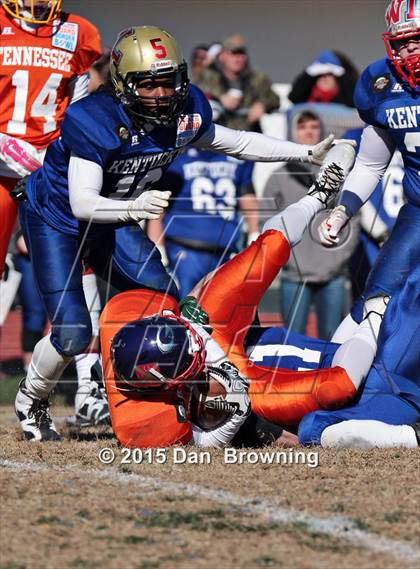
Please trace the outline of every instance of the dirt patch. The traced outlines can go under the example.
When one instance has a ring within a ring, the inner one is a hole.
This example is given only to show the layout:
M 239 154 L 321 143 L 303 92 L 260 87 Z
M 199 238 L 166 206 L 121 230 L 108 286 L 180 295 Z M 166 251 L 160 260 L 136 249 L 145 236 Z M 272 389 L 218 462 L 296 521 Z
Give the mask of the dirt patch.
M 156 464 L 156 455 L 144 458 L 141 464 L 121 464 L 123 454 L 109 431 L 102 429 L 82 431 L 80 440 L 67 430 L 68 439 L 62 443 L 30 444 L 19 439 L 19 431 L 9 408 L 0 408 L 1 459 L 40 465 L 42 470 L 29 467 L 21 469 L 0 468 L 1 536 L 0 568 L 4 569 L 79 568 L 183 568 L 193 563 L 198 568 L 262 567 L 309 568 L 381 567 L 392 569 L 403 565 L 388 553 L 375 553 L 339 538 L 317 531 L 298 521 L 272 521 L 262 512 L 200 495 L 188 490 L 175 493 L 164 487 L 169 483 L 194 484 L 211 489 L 221 489 L 257 504 L 265 500 L 277 507 L 327 519 L 335 516 L 349 518 L 357 529 L 416 546 L 419 531 L 418 512 L 420 482 L 418 468 L 419 452 L 399 449 L 387 451 L 319 451 L 319 467 L 311 468 L 307 465 L 225 464 L 223 451 L 211 451 L 211 464 L 174 464 L 173 449 L 165 451 L 166 464 Z M 135 473 L 147 478 L 124 484 L 116 478 L 98 476 L 98 472 Z M 117 458 L 111 466 L 102 465 L 97 456 L 102 448 L 110 448 Z M 63 415 L 72 411 L 58 408 L 53 413 Z M 405 560 L 403 566 L 411 567 Z

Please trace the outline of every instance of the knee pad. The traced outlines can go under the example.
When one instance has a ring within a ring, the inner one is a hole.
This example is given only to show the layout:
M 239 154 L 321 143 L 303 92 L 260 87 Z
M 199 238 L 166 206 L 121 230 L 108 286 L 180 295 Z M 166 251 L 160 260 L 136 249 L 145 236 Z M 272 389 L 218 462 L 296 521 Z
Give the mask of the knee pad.
M 56 319 L 53 323 L 51 337 L 51 342 L 57 351 L 63 356 L 72 357 L 84 352 L 91 342 L 92 336 L 92 325 L 90 315 L 86 307 L 78 307 L 72 306 L 67 309 L 64 314 L 60 314 L 60 320 Z

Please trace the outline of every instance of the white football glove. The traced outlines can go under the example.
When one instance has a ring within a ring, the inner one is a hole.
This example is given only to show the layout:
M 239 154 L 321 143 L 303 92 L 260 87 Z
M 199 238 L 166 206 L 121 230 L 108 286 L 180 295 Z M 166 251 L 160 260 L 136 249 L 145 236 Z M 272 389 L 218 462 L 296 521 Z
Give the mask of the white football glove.
M 227 405 L 232 411 L 232 415 L 236 415 L 246 417 L 249 413 L 251 409 L 248 393 L 249 382 L 245 377 L 241 375 L 237 367 L 227 361 L 224 361 L 217 366 L 208 366 L 207 370 L 211 377 L 213 378 L 224 386 L 226 391 L 226 396 L 225 400 Z
M 333 146 L 334 140 L 334 135 L 329 133 L 329 136 L 317 144 L 311 147 L 308 152 L 308 161 L 317 165 L 321 165 L 329 150 Z
M 329 247 L 337 244 L 340 239 L 340 233 L 347 224 L 351 217 L 346 213 L 346 209 L 342 204 L 333 209 L 327 218 L 319 225 L 318 230 L 319 236 L 322 244 Z
M 164 210 L 169 206 L 169 199 L 171 195 L 170 191 L 149 190 L 144 192 L 134 200 L 129 203 L 127 210 L 128 217 L 132 220 L 136 222 L 146 219 L 159 219 Z
M 41 167 L 42 163 L 41 153 L 33 146 L 28 142 L 6 135 L 1 135 L 0 142 L 0 158 L 7 166 L 21 177 L 27 176 Z

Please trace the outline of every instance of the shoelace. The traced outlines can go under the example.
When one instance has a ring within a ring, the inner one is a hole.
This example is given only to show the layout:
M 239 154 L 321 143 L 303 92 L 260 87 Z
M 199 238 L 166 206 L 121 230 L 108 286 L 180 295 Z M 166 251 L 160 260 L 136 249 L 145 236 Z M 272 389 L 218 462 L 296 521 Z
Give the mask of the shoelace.
M 333 162 L 325 168 L 320 178 L 315 181 L 313 190 L 309 192 L 309 195 L 320 194 L 316 196 L 321 203 L 326 206 L 332 195 L 338 191 L 345 178 L 343 168 L 337 164 Z
M 37 425 L 39 428 L 43 426 L 47 426 L 48 428 L 52 424 L 52 420 L 49 413 L 49 402 L 46 400 L 42 401 L 34 401 L 34 403 L 28 414 L 30 418 L 34 417 Z

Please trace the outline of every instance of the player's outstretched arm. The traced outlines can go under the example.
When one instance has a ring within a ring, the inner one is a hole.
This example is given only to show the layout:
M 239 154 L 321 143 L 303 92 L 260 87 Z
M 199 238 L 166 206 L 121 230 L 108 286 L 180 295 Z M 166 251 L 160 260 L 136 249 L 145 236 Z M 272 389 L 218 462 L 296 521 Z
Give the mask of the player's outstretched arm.
M 344 183 L 338 205 L 322 223 L 319 227 L 319 234 L 322 243 L 327 246 L 331 246 L 339 242 L 341 231 L 347 224 L 351 217 L 355 215 L 370 196 L 383 176 L 395 150 L 395 146 L 386 131 L 369 125 L 364 129 L 359 150 L 354 167 Z
M 334 136 L 331 134 L 325 139 L 316 145 L 312 146 L 293 143 L 258 133 L 230 129 L 213 123 L 210 128 L 193 145 L 199 148 L 211 150 L 246 160 L 267 162 L 288 161 L 308 162 L 321 164 L 334 141 Z
M 144 192 L 136 199 L 122 200 L 106 198 L 100 195 L 103 182 L 103 169 L 94 162 L 71 155 L 68 177 L 70 205 L 74 216 L 78 219 L 97 223 L 138 222 L 144 219 L 158 219 L 168 205 L 171 192 L 152 190 Z

